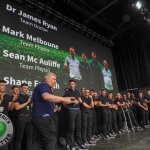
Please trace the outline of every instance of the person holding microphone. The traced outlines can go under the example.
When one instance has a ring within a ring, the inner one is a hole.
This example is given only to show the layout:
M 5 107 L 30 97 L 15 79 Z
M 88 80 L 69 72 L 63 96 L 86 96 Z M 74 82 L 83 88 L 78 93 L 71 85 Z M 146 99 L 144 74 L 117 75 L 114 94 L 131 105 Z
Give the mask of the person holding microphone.
M 48 72 L 44 77 L 44 81 L 43 81 L 34 88 L 34 91 L 32 97 L 33 104 L 32 113 L 32 120 L 33 126 L 38 136 L 40 136 L 42 144 L 43 144 L 45 150 L 55 150 L 56 148 L 56 131 L 55 124 L 53 118 L 55 103 L 64 103 L 68 104 L 72 103 L 71 98 L 73 97 L 62 97 L 53 95 L 53 88 L 56 83 L 56 76 L 54 73 Z M 35 148 L 34 146 L 34 150 L 39 150 L 39 148 Z

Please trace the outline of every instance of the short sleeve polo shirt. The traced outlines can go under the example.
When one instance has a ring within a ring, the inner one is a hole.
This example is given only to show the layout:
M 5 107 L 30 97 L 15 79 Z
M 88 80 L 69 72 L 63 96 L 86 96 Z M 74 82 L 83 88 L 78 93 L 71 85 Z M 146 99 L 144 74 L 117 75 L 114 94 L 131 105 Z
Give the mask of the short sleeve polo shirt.
M 46 93 L 53 94 L 52 89 L 46 82 L 42 82 L 36 86 L 34 90 L 32 98 L 33 102 L 32 116 L 35 117 L 41 117 L 48 114 L 48 115 L 52 116 L 54 113 L 54 102 L 52 102 L 45 100 L 42 98 L 42 94 Z

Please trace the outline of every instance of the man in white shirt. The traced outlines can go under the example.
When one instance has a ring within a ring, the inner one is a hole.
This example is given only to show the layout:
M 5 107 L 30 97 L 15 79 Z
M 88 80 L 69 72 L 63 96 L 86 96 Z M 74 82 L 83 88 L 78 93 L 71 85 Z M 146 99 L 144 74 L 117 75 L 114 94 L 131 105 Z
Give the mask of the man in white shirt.
M 107 61 L 105 60 L 103 60 L 103 64 L 104 68 L 102 71 L 102 73 L 103 75 L 105 88 L 109 90 L 113 90 L 112 79 L 111 80 L 112 74 L 110 70 L 109 70 Z
M 69 74 L 70 78 L 77 80 L 81 80 L 81 76 L 80 72 L 79 67 L 80 62 L 76 59 L 75 54 L 75 52 L 74 47 L 70 47 L 69 49 L 70 53 L 70 57 L 69 55 L 65 60 L 64 67 L 65 69 L 69 68 Z

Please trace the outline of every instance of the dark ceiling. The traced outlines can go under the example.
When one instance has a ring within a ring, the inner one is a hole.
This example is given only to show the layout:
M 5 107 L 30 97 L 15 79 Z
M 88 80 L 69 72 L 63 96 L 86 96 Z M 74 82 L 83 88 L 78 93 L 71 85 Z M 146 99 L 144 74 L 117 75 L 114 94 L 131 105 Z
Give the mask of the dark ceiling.
M 122 36 L 130 31 L 137 26 L 139 26 L 142 24 L 146 23 L 146 21 L 144 21 L 144 16 L 147 14 L 144 14 L 137 9 L 132 5 L 138 0 L 13 0 L 11 1 L 22 2 L 24 6 L 28 6 L 34 3 L 36 3 L 36 5 L 41 7 L 47 10 L 47 6 L 48 7 L 56 14 L 55 12 L 53 11 L 56 11 L 63 15 L 67 17 L 66 20 L 69 18 L 80 24 L 104 37 L 108 39 L 112 39 L 113 41 L 117 36 L 122 37 Z M 150 0 L 141 0 L 143 4 L 143 6 L 149 10 L 150 10 Z M 51 19 L 55 19 L 56 16 L 54 18 L 51 14 Z M 35 7 L 34 7 L 36 12 L 38 12 L 37 8 Z M 46 12 L 42 11 L 43 15 L 47 13 Z M 50 17 L 49 15 L 46 16 Z

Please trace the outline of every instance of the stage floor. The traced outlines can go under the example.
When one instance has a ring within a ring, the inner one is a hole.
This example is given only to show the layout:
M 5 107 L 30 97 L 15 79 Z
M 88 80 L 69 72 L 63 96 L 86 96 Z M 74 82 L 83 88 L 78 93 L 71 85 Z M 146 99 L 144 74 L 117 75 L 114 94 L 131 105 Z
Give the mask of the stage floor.
M 95 146 L 90 146 L 89 150 L 150 150 L 150 129 L 146 129 L 142 131 L 133 132 L 128 134 L 129 133 L 125 133 L 121 135 L 116 137 L 115 139 L 105 140 L 101 139 L 97 142 Z

